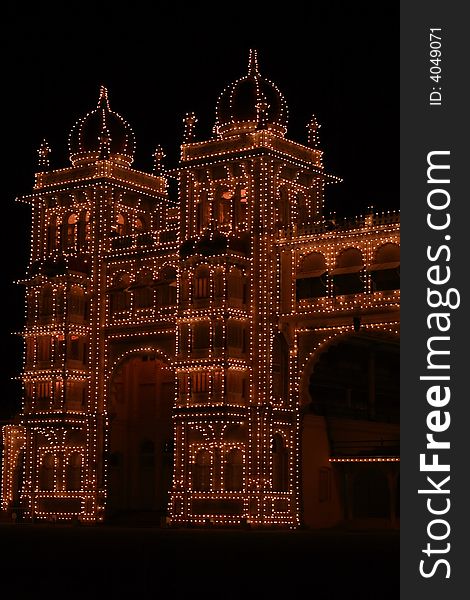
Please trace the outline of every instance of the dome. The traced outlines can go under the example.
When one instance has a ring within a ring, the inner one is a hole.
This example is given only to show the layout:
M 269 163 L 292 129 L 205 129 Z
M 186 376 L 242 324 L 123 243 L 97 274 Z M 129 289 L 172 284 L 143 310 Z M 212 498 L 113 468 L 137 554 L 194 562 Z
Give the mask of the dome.
M 108 96 L 106 88 L 102 86 L 100 90 L 100 94 L 97 107 L 74 125 L 69 137 L 70 160 L 74 166 L 92 163 L 101 158 L 106 158 L 127 166 L 132 165 L 134 154 L 134 134 L 127 122 L 118 114 L 112 111 L 109 106 Z
M 256 50 L 250 50 L 248 74 L 228 86 L 219 97 L 216 110 L 216 129 L 220 135 L 224 136 L 263 129 L 269 129 L 281 135 L 285 135 L 287 128 L 288 112 L 285 99 L 275 84 L 261 76 L 258 67 Z

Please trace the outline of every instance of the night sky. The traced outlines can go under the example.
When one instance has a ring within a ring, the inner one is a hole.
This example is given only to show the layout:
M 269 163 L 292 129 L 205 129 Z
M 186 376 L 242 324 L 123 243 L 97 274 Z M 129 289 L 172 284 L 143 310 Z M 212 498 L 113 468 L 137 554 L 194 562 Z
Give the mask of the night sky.
M 211 136 L 217 97 L 226 85 L 246 73 L 249 47 L 258 48 L 260 73 L 275 82 L 285 96 L 289 109 L 288 138 L 306 143 L 306 125 L 313 112 L 321 124 L 320 136 L 326 170 L 344 179 L 343 183 L 327 188 L 326 209 L 342 214 L 359 214 L 371 204 L 380 211 L 399 208 L 399 50 L 398 1 L 376 2 L 285 3 L 283 10 L 273 16 L 267 8 L 253 11 L 254 3 L 218 3 L 219 16 L 193 2 L 190 8 L 180 3 L 154 2 L 152 15 L 136 8 L 118 11 L 113 3 L 100 14 L 84 5 L 73 6 L 52 21 L 43 7 L 35 13 L 10 15 L 4 28 L 4 133 L 4 147 L 8 154 L 3 173 L 3 202 L 9 220 L 3 221 L 8 234 L 3 236 L 4 271 L 2 281 L 6 304 L 1 327 L 2 343 L 6 364 L 0 375 L 0 419 L 10 417 L 18 406 L 19 386 L 9 380 L 21 369 L 22 343 L 10 333 L 22 329 L 23 313 L 23 288 L 12 283 L 24 275 L 28 259 L 30 233 L 28 207 L 15 203 L 15 197 L 31 192 L 39 144 L 45 136 L 51 148 L 52 168 L 68 167 L 67 137 L 74 122 L 96 106 L 100 84 L 108 86 L 111 109 L 121 114 L 130 123 L 136 135 L 136 169 L 150 170 L 155 144 L 164 146 L 168 168 L 176 166 L 184 113 L 194 111 L 198 117 L 197 140 Z

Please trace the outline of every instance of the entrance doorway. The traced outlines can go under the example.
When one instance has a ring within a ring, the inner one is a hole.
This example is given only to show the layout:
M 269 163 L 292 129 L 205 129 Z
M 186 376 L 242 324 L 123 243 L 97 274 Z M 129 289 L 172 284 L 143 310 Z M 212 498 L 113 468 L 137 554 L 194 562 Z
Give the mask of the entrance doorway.
M 110 420 L 108 476 L 108 507 L 110 516 L 125 512 L 154 512 L 165 515 L 172 475 L 172 424 L 171 415 L 174 396 L 174 375 L 165 362 L 157 358 L 155 354 L 147 353 L 131 357 L 118 365 L 111 379 L 109 408 Z

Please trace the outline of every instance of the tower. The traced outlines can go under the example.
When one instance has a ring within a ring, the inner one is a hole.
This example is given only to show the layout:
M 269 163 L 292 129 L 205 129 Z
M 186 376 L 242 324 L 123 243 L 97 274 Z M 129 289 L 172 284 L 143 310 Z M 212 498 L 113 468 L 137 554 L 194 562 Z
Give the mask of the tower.
M 48 170 L 48 147 L 44 142 L 39 150 L 41 171 L 37 174 L 33 193 L 21 200 L 30 204 L 32 211 L 32 232 L 31 259 L 26 278 L 27 319 L 23 335 L 25 342 L 25 359 L 23 375 L 24 399 L 20 426 L 10 426 L 8 436 L 11 441 L 9 460 L 24 465 L 20 491 L 13 470 L 4 469 L 3 503 L 21 502 L 25 515 L 40 519 L 60 518 L 93 521 L 102 519 L 105 504 L 106 450 L 108 422 L 106 400 L 106 328 L 108 315 L 106 257 L 116 244 L 116 237 L 125 232 L 143 231 L 144 224 L 151 230 L 156 206 L 162 215 L 161 206 L 166 196 L 166 179 L 131 169 L 134 153 L 134 135 L 129 125 L 110 108 L 106 89 L 102 86 L 97 107 L 76 123 L 69 137 L 70 168 Z
M 225 89 L 219 97 L 216 110 L 215 137 L 205 142 L 189 141 L 182 146 L 179 172 L 181 217 L 180 230 L 179 302 L 176 323 L 177 329 L 175 431 L 175 467 L 170 516 L 177 522 L 251 523 L 257 525 L 296 525 L 298 521 L 298 453 L 299 415 L 290 372 L 289 345 L 277 323 L 279 311 L 279 258 L 275 244 L 280 232 L 321 220 L 324 186 L 330 177 L 324 173 L 321 150 L 297 144 L 286 139 L 288 113 L 284 97 L 275 85 L 260 74 L 256 51 L 250 51 L 248 72 Z

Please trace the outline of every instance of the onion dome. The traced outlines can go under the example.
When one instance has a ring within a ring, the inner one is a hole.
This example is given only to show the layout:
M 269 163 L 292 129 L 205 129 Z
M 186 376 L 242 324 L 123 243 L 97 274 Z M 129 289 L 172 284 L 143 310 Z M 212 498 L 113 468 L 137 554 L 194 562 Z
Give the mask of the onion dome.
M 216 109 L 216 131 L 223 137 L 263 129 L 267 129 L 283 136 L 287 131 L 288 112 L 287 105 L 283 96 L 275 84 L 260 75 L 256 50 L 250 50 L 248 70 L 248 74 L 226 87 L 219 97 Z
M 70 160 L 74 166 L 89 164 L 101 159 L 107 159 L 129 167 L 133 161 L 135 144 L 133 131 L 126 121 L 118 114 L 112 111 L 109 106 L 107 90 L 103 85 L 100 89 L 100 94 L 97 107 L 74 125 L 69 136 L 69 142 Z

